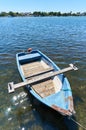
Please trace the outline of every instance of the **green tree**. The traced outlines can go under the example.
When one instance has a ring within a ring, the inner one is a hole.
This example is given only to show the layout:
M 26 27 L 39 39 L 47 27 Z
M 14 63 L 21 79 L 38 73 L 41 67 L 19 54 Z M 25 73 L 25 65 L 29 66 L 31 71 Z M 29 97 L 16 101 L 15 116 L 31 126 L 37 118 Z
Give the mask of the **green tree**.
M 6 12 L 2 12 L 1 11 L 0 16 L 4 16 L 2 17 L 7 16 L 7 13 Z
M 16 15 L 16 13 L 15 13 L 11 11 L 7 14 L 13 17 L 17 16 Z

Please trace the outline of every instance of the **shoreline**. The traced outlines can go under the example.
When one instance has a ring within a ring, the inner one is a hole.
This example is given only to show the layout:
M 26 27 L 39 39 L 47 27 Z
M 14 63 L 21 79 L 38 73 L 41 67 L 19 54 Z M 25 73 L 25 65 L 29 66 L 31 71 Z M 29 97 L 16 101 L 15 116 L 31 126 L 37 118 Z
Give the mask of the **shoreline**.
M 14 12 L 11 11 L 7 12 L 0 12 L 0 17 L 20 17 L 18 16 L 22 17 L 20 16 L 25 17 L 49 17 L 47 16 L 51 17 L 55 16 L 55 17 L 68 16 L 66 17 L 71 16 L 86 16 L 86 12 L 81 13 L 79 12 L 75 13 L 71 13 L 73 12 L 71 11 L 67 13 L 55 12 L 46 12 L 36 11 L 32 13 L 30 12 L 20 12 L 22 13 L 18 12 Z

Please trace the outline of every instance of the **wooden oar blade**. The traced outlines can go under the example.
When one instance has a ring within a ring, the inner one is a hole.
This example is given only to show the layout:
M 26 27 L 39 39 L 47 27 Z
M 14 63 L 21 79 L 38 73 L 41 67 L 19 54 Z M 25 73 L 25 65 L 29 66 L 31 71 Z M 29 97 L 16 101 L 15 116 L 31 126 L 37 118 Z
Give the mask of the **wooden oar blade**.
M 8 84 L 8 93 L 11 93 L 15 91 L 13 84 L 15 83 L 11 82 L 9 83 Z
M 74 70 L 78 70 L 78 69 L 75 65 L 71 64 L 68 65 Z

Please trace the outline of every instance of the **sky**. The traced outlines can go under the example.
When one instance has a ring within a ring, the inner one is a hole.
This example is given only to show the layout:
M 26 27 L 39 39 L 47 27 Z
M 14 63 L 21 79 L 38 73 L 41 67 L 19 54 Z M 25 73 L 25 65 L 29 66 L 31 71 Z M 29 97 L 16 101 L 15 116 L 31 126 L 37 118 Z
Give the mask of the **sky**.
M 11 11 L 18 12 L 27 12 L 42 11 L 49 12 L 51 11 L 56 12 L 54 11 L 59 12 L 57 11 L 64 12 L 71 12 L 69 11 L 76 12 L 86 12 L 86 0 L 0 0 L 0 12 L 4 12 L 3 11 L 7 12 Z

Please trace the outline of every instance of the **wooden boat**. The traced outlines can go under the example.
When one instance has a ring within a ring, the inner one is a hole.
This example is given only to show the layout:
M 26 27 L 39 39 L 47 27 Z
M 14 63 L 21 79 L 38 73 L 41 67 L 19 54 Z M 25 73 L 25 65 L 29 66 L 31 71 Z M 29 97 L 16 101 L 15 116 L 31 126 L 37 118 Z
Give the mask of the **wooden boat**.
M 27 85 L 27 88 L 30 93 L 37 99 L 44 104 L 58 112 L 62 115 L 66 116 L 70 116 L 74 114 L 74 109 L 72 93 L 70 86 L 70 85 L 67 78 L 65 77 L 63 73 L 73 69 L 76 70 L 77 70 L 77 67 L 73 66 L 73 64 L 70 64 L 70 66 L 64 69 L 60 70 L 60 68 L 50 59 L 41 52 L 38 50 L 32 50 L 34 51 L 27 52 L 23 52 L 16 54 L 16 57 L 18 69 L 22 78 L 23 82 L 22 82 L 18 84 L 14 85 L 13 82 L 12 82 L 8 84 L 8 88 L 9 92 L 13 92 L 16 88 Z

